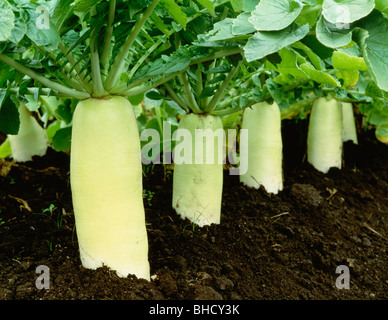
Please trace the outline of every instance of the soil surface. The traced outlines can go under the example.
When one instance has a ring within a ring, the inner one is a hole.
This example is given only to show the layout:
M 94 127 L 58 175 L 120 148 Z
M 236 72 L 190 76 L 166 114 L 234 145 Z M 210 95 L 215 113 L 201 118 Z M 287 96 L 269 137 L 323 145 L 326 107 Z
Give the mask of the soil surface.
M 388 164 L 388 147 L 376 141 L 372 131 L 359 131 L 359 145 L 346 143 L 344 147 L 344 162 L 342 170 L 332 169 L 326 176 L 312 168 L 305 160 L 307 122 L 283 121 L 284 150 L 284 190 L 277 195 L 271 195 L 262 190 L 249 189 L 240 184 L 237 176 L 231 176 L 225 171 L 221 224 L 200 228 L 179 217 L 171 207 L 172 171 L 158 164 L 149 169 L 144 179 L 144 200 L 149 241 L 149 257 L 152 281 L 140 280 L 133 276 L 118 278 L 114 272 L 105 267 L 95 270 L 87 270 L 80 265 L 69 182 L 69 154 L 50 151 L 46 156 L 27 163 L 13 163 L 9 158 L 0 162 L 0 300 L 75 300 L 90 299 L 137 300 L 204 300 L 218 299 L 229 300 L 276 300 L 280 299 L 305 300 L 386 300 L 388 296 Z M 36 268 L 41 265 L 50 267 L 50 289 L 36 289 Z M 335 273 L 338 266 L 349 267 L 350 289 L 338 289 L 335 282 L 341 273 Z

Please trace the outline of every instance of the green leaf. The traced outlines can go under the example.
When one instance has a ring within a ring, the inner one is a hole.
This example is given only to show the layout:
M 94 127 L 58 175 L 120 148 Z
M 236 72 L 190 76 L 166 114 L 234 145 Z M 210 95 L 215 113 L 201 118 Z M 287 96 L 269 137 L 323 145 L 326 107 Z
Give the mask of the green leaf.
M 300 1 L 296 0 L 261 0 L 254 11 L 253 10 L 252 15 L 249 20 L 257 30 L 262 31 L 266 31 L 281 30 L 289 26 L 298 16 L 302 12 L 303 5 Z
M 59 46 L 60 39 L 59 35 L 55 26 L 48 15 L 43 6 L 33 3 L 29 3 L 26 7 L 26 23 L 27 29 L 26 34 L 36 46 L 44 46 L 50 49 L 55 49 Z M 41 11 L 38 9 L 42 9 Z
M 315 25 L 321 12 L 321 6 L 317 4 L 315 0 L 313 1 L 309 1 L 312 3 L 308 3 L 304 5 L 302 10 L 301 12 L 295 21 L 297 23 L 301 25 L 303 25 L 307 23 L 311 26 Z M 305 0 L 304 3 L 306 2 Z
M 80 13 L 84 13 L 84 14 L 88 12 L 99 3 L 103 0 L 76 0 L 75 3 L 74 7 L 74 11 Z
M 70 5 L 75 1 L 73 0 L 59 0 L 56 5 L 53 11 L 52 17 L 51 18 L 52 22 L 56 27 L 59 32 L 62 28 L 67 19 L 73 14 L 74 7 Z
M 12 153 L 11 147 L 10 144 L 9 139 L 6 139 L 0 146 L 0 159 L 3 159 L 11 155 Z
M 7 98 L 4 102 L 0 110 L 0 131 L 6 134 L 10 134 L 15 135 L 18 133 L 20 124 L 19 113 L 17 106 L 10 100 L 12 99 Z
M 388 15 L 388 1 L 384 0 L 375 0 L 375 7 L 376 9 L 382 11 L 380 12 L 387 13 Z
M 136 95 L 128 97 L 128 99 L 133 106 L 136 106 L 143 102 L 144 98 L 144 94 L 138 94 L 140 95 Z
M 333 54 L 332 59 L 333 67 L 337 69 L 346 70 L 357 70 L 364 71 L 368 70 L 367 66 L 365 62 L 364 58 L 360 57 L 350 56 L 343 52 L 335 51 Z
M 313 50 L 301 42 L 297 42 L 293 44 L 292 43 L 292 47 L 303 51 L 307 56 L 310 60 L 316 69 L 321 70 L 324 68 L 324 63 L 320 57 L 315 53 L 314 54 Z
M 388 144 L 388 122 L 385 122 L 385 123 L 378 125 L 375 132 L 376 137 L 379 141 L 383 143 Z
M 251 13 L 246 12 L 241 14 L 235 19 L 233 19 L 232 30 L 232 34 L 235 35 L 244 35 L 255 32 L 256 30 L 251 22 L 247 20 L 251 17 Z
M 196 0 L 196 2 L 197 2 L 203 6 L 203 7 L 207 9 L 213 14 L 215 13 L 215 8 L 213 2 L 209 0 Z
M 246 1 L 242 0 L 230 0 L 230 2 L 235 12 L 236 11 L 242 11 L 244 8 L 244 2 Z
M 150 14 L 150 20 L 154 22 L 158 29 L 162 32 L 167 36 L 170 36 L 169 29 L 167 26 L 159 16 L 154 12 Z
M 326 20 L 333 24 L 348 24 L 358 20 L 366 16 L 373 10 L 375 5 L 374 0 L 324 0 L 322 7 L 322 13 Z
M 388 22 L 379 11 L 374 11 L 363 23 L 361 26 L 364 30 L 357 30 L 357 41 L 362 51 L 365 60 L 370 72 L 380 89 L 388 92 L 388 40 Z
M 306 36 L 309 31 L 309 25 L 307 24 L 299 28 L 297 25 L 292 25 L 283 30 L 279 31 L 259 31 L 252 36 L 248 41 L 244 48 L 245 56 L 248 62 L 260 59 L 270 54 L 278 51 L 282 48 L 300 40 Z
M 381 98 L 387 100 L 388 100 L 388 92 L 381 90 L 373 80 L 369 81 L 365 89 L 365 94 L 375 99 L 376 98 Z
M 326 46 L 332 48 L 337 48 L 345 46 L 349 44 L 352 40 L 352 33 L 350 29 L 338 29 L 335 24 L 328 22 L 322 15 L 317 23 L 316 28 L 316 36 L 319 41 Z
M 320 70 L 316 70 L 313 65 L 307 62 L 303 57 L 299 57 L 294 51 L 287 48 L 283 48 L 278 52 L 282 59 L 281 63 L 277 65 L 277 71 L 283 76 L 275 78 L 275 81 L 282 84 L 291 84 L 295 81 L 302 80 L 312 80 L 320 84 L 326 84 L 338 87 L 340 86 L 339 82 L 334 78 L 330 75 Z M 300 65 L 297 64 L 299 60 Z
M 161 0 L 160 2 L 162 5 L 173 19 L 185 29 L 187 24 L 187 17 L 182 10 L 179 5 L 176 4 L 174 0 Z
M 54 150 L 60 152 L 69 150 L 71 146 L 71 141 L 72 127 L 67 127 L 57 130 L 52 138 L 52 146 Z
M 233 27 L 234 19 L 229 18 L 225 18 L 225 19 L 219 22 L 215 23 L 212 30 L 207 33 L 204 37 L 207 41 L 217 41 L 231 39 L 234 37 L 233 30 L 232 32 Z
M 320 84 L 326 84 L 331 86 L 340 87 L 340 83 L 334 78 L 330 75 L 322 71 L 318 70 L 315 69 L 312 65 L 308 63 L 305 63 L 300 65 L 301 70 L 302 70 L 308 75 L 310 79 Z
M 12 6 L 6 0 L 2 0 L 1 2 L 0 0 L 0 41 L 7 41 L 11 35 L 13 29 L 15 24 L 14 20 L 15 18 L 12 8 Z
M 27 27 L 25 21 L 20 17 L 16 17 L 15 20 L 15 24 L 10 37 L 9 36 L 9 40 L 16 44 L 18 44 L 23 38 L 27 31 Z
M 281 63 L 277 64 L 277 70 L 283 77 L 277 78 L 277 83 L 281 79 L 281 83 L 289 83 L 294 81 L 292 80 L 301 80 L 309 78 L 307 74 L 302 70 L 299 67 L 297 63 L 297 56 L 295 52 L 287 48 L 284 48 L 279 51 L 279 54 L 282 60 Z

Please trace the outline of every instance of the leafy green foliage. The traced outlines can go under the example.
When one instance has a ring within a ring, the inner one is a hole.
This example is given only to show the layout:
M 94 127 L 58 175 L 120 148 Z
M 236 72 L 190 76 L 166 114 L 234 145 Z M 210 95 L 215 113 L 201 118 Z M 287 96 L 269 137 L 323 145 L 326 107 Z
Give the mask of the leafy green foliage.
M 161 114 L 172 104 L 183 112 L 211 113 L 231 117 L 257 101 L 275 100 L 282 109 L 284 117 L 304 116 L 314 97 L 329 94 L 346 101 L 362 101 L 378 111 L 387 103 L 388 82 L 386 75 L 388 71 L 388 49 L 387 45 L 388 25 L 386 0 L 282 0 L 278 1 L 236 0 L 225 1 L 217 0 L 159 0 L 118 0 L 114 1 L 96 0 L 63 0 L 49 1 L 5 0 L 0 2 L 0 98 L 0 129 L 6 132 L 17 132 L 18 126 L 17 108 L 12 102 L 15 96 L 22 100 L 35 101 L 34 110 L 41 113 L 44 124 L 50 123 L 52 142 L 59 151 L 68 148 L 69 134 L 75 104 L 81 99 L 119 94 L 126 96 L 137 106 L 139 125 L 160 127 L 160 121 L 144 118 L 138 107 L 142 100 L 162 101 L 157 112 Z M 40 96 L 58 95 L 60 101 L 51 109 L 41 102 Z M 45 11 L 37 10 L 42 5 L 48 7 L 50 16 L 48 29 L 43 28 Z
M 265 0 L 261 0 L 254 10 L 251 14 L 248 22 L 252 23 L 255 29 L 261 31 L 266 31 L 281 30 L 289 26 L 298 16 L 302 12 L 303 4 L 298 0 L 281 0 L 277 1 Z
M 9 39 L 12 33 L 15 23 L 15 17 L 13 12 L 12 7 L 8 2 L 8 1 L 5 0 L 0 2 L 0 10 L 1 14 L 0 19 L 0 41 L 5 41 Z

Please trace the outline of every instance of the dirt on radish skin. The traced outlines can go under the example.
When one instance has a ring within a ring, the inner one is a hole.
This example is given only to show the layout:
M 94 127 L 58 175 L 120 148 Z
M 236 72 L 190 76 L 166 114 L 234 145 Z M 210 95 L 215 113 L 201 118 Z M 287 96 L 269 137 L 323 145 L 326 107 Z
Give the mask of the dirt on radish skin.
M 221 224 L 199 228 L 188 221 L 181 220 L 171 207 L 172 187 L 172 172 L 166 171 L 158 164 L 144 179 L 144 187 L 152 197 L 145 198 L 146 218 L 149 241 L 149 259 L 153 281 L 139 280 L 132 276 L 122 279 L 106 268 L 87 270 L 80 264 L 69 186 L 69 155 L 51 151 L 44 157 L 28 163 L 12 165 L 0 179 L 0 299 L 77 299 L 295 299 L 386 299 L 388 292 L 387 223 L 388 201 L 388 147 L 376 140 L 373 132 L 359 133 L 359 145 L 345 144 L 344 150 L 345 158 L 342 170 L 332 169 L 326 176 L 304 161 L 307 122 L 283 121 L 284 151 L 284 190 L 276 195 L 270 195 L 261 189 L 255 190 L 242 186 L 237 176 L 225 174 Z M 50 290 L 35 288 L 36 269 L 40 264 L 50 267 Z M 336 268 L 340 265 L 348 266 L 350 273 L 350 289 L 336 289 Z M 51 215 L 38 215 L 51 204 L 56 206 Z M 10 165 L 7 160 L 0 167 Z

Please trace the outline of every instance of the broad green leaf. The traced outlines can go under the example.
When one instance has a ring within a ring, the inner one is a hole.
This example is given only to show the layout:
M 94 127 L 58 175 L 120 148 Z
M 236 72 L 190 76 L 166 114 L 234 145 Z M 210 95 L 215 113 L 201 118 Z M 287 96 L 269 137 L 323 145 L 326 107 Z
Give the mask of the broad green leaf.
M 0 41 L 7 41 L 11 35 L 13 29 L 15 24 L 14 19 L 15 21 L 15 17 L 13 12 L 12 7 L 6 0 L 2 0 L 1 2 L 0 0 Z
M 388 145 L 388 122 L 385 122 L 385 123 L 378 125 L 375 132 L 376 138 L 381 142 Z
M 333 67 L 337 69 L 346 70 L 357 70 L 364 71 L 368 70 L 367 66 L 365 62 L 364 58 L 360 57 L 350 56 L 343 52 L 335 51 L 333 54 L 332 59 Z
M 10 134 L 15 135 L 18 133 L 20 124 L 19 113 L 17 106 L 9 99 L 6 99 L 3 104 L 0 110 L 0 131 L 6 134 Z
M 333 24 L 349 24 L 362 18 L 366 16 L 373 10 L 375 5 L 374 0 L 324 0 L 322 7 L 322 13 L 326 20 Z
M 53 149 L 59 152 L 62 151 L 66 151 L 70 149 L 71 145 L 71 143 L 72 127 L 67 127 L 57 130 L 52 138 L 52 145 Z
M 60 120 L 56 120 L 47 127 L 46 132 L 48 139 L 50 144 L 52 144 L 52 141 L 55 134 L 61 127 L 61 122 Z
M 282 60 L 281 63 L 277 64 L 277 71 L 283 76 L 281 82 L 281 83 L 285 84 L 290 83 L 296 80 L 302 80 L 310 78 L 305 72 L 299 68 L 297 61 L 297 56 L 294 51 L 287 48 L 284 48 L 279 51 L 279 54 Z M 275 80 L 279 83 L 280 77 Z
M 6 139 L 0 146 L 0 159 L 3 159 L 11 155 L 12 153 L 11 147 L 10 144 L 9 139 Z
M 307 62 L 303 57 L 299 57 L 294 51 L 287 48 L 283 48 L 278 52 L 282 59 L 281 63 L 277 65 L 277 70 L 283 77 L 276 78 L 276 82 L 283 84 L 291 84 L 295 81 L 306 80 L 312 80 L 320 84 L 326 84 L 338 87 L 340 86 L 339 82 L 334 78 L 330 75 L 320 70 L 316 70 L 313 65 Z
M 315 69 L 312 65 L 308 63 L 305 63 L 300 65 L 301 70 L 302 70 L 308 75 L 310 79 L 316 82 L 321 84 L 325 84 L 337 87 L 340 87 L 340 83 L 334 78 L 330 75 L 322 71 L 318 70 Z
M 160 31 L 164 33 L 166 36 L 170 36 L 169 29 L 167 26 L 159 16 L 154 12 L 150 15 L 150 20 L 152 20 Z
M 73 0 L 59 0 L 56 5 L 53 11 L 52 17 L 51 18 L 52 22 L 56 27 L 58 31 L 61 31 L 62 27 L 67 19 L 70 17 L 73 12 L 73 8 L 75 8 L 70 5 L 75 1 Z
M 235 35 L 244 35 L 255 32 L 256 30 L 252 24 L 248 20 L 251 16 L 251 14 L 247 12 L 240 14 L 237 18 L 233 20 L 232 27 L 232 34 Z
M 258 0 L 244 0 L 244 5 L 243 3 L 242 11 L 249 12 L 253 11 L 257 5 L 258 4 Z
M 316 1 L 315 0 L 310 3 L 305 4 L 306 1 L 302 1 L 305 3 L 301 12 L 298 16 L 295 22 L 301 25 L 303 25 L 307 23 L 311 26 L 315 25 L 318 19 L 317 19 L 319 15 L 321 12 L 321 6 L 317 5 Z
M 365 20 L 361 26 L 364 30 L 357 30 L 357 40 L 360 47 L 369 70 L 381 90 L 388 91 L 388 43 L 387 39 L 388 31 L 388 22 L 379 11 L 375 11 Z
M 380 11 L 388 14 L 388 1 L 386 0 L 375 0 L 375 8 Z
M 187 21 L 187 17 L 178 4 L 173 0 L 161 0 L 160 2 L 162 5 L 173 19 L 185 29 L 186 27 Z
M 246 1 L 242 0 L 230 0 L 230 2 L 235 12 L 236 11 L 242 11 L 244 8 L 244 2 Z
M 16 44 L 18 44 L 23 38 L 27 31 L 27 27 L 25 21 L 20 17 L 15 17 L 15 24 L 10 37 L 9 36 L 9 40 Z
M 388 92 L 381 90 L 374 81 L 370 80 L 366 86 L 365 90 L 365 94 L 375 99 L 376 98 L 381 98 L 387 100 L 388 100 Z
M 261 0 L 252 14 L 248 21 L 252 23 L 256 30 L 262 31 L 266 31 L 281 30 L 289 26 L 298 16 L 302 12 L 303 5 L 300 1 L 296 0 Z
M 316 28 L 316 36 L 319 41 L 326 46 L 332 48 L 337 48 L 345 46 L 349 44 L 352 40 L 352 33 L 350 29 L 338 29 L 335 24 L 328 22 L 322 15 L 317 23 Z
M 245 56 L 248 62 L 260 59 L 272 53 L 276 52 L 285 47 L 291 44 L 300 40 L 306 36 L 309 31 L 309 25 L 307 24 L 299 28 L 297 25 L 292 25 L 283 30 L 279 31 L 259 31 L 252 36 L 248 41 L 244 48 Z
M 75 12 L 83 13 L 87 13 L 88 12 L 95 6 L 103 0 L 75 0 L 74 9 Z
M 341 70 L 341 71 L 337 73 L 337 75 L 338 79 L 342 79 L 343 83 L 342 88 L 347 89 L 354 89 L 358 82 L 359 78 L 359 71 L 357 70 Z
M 207 33 L 204 37 L 207 41 L 217 41 L 231 39 L 234 37 L 233 30 L 234 19 L 229 18 L 225 18 L 225 19 L 220 21 L 220 22 L 215 23 L 212 30 Z
M 36 46 L 44 46 L 50 49 L 56 49 L 60 41 L 60 37 L 54 24 L 52 23 L 47 11 L 44 6 L 40 6 L 34 3 L 29 3 L 26 7 L 26 16 L 25 14 L 27 29 L 26 34 Z
M 215 10 L 213 2 L 209 0 L 196 0 L 196 2 L 197 2 L 203 6 L 203 7 L 207 9 L 212 13 L 214 14 Z
M 306 45 L 301 42 L 297 42 L 293 44 L 292 43 L 292 47 L 302 50 L 308 57 L 316 69 L 321 70 L 324 68 L 324 63 L 319 56 L 315 53 Z

